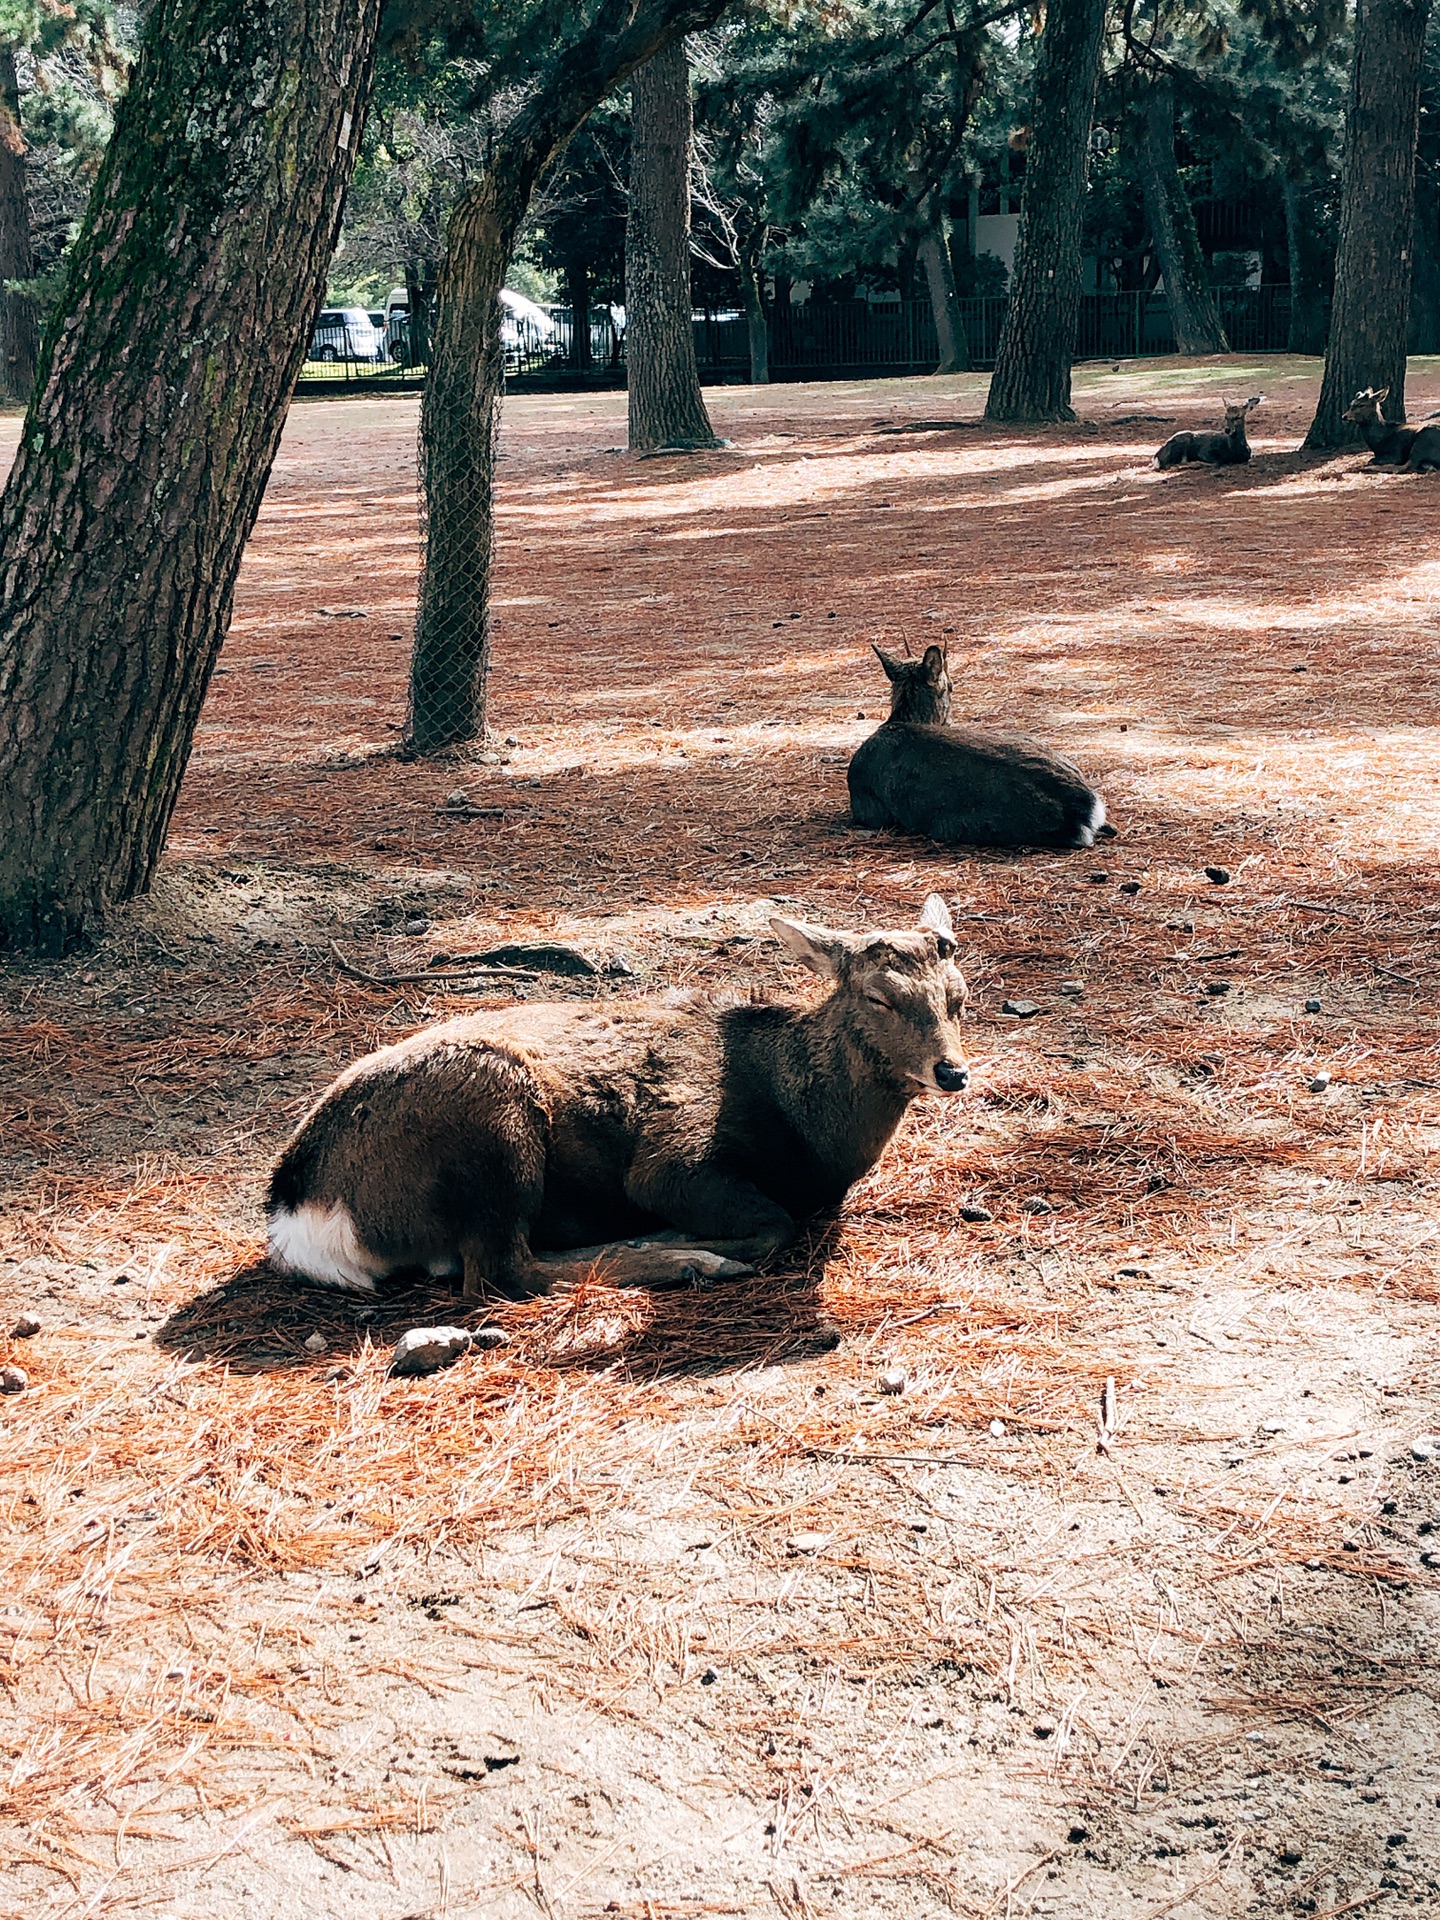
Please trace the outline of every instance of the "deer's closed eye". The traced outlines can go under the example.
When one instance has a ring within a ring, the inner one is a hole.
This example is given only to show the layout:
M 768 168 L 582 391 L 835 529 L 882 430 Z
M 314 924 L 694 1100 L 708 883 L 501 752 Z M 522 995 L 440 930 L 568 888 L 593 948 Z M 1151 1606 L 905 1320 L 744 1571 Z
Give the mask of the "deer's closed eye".
M 870 1003 L 878 1008 L 888 1011 L 893 1011 L 893 1005 L 884 994 L 872 989 L 866 989 L 865 997 Z

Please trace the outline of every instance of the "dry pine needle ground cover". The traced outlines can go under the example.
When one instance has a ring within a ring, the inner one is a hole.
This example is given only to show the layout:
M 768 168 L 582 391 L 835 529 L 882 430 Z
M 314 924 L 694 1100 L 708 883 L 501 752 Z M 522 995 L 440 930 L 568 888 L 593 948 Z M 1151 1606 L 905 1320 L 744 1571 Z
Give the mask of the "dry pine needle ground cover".
M 411 401 L 297 404 L 260 522 L 158 886 L 93 954 L 4 976 L 2 1326 L 34 1312 L 43 1329 L 0 1350 L 31 1382 L 0 1404 L 0 1914 L 15 1916 L 784 1915 L 1200 1917 L 1433 1909 L 1440 1886 L 1436 1669 L 1440 1470 L 1411 1447 L 1436 1427 L 1440 700 L 1435 685 L 1440 483 L 1298 454 L 1318 369 L 1284 360 L 1081 370 L 1078 427 L 1040 433 L 979 428 L 980 378 L 713 393 L 723 452 L 640 461 L 622 453 L 623 396 L 517 398 L 506 413 L 491 751 L 437 766 L 395 760 L 417 557 Z M 406 1325 L 467 1316 L 445 1289 L 361 1303 L 281 1287 L 259 1267 L 259 1191 L 271 1153 L 330 1073 L 361 1050 L 487 998 L 798 983 L 764 931 L 776 904 L 851 927 L 908 920 L 931 888 L 952 902 L 974 991 L 972 1095 L 919 1103 L 878 1172 L 778 1272 L 709 1293 L 585 1293 L 497 1310 L 512 1344 L 420 1382 L 386 1379 L 388 1347 Z M 844 759 L 885 708 L 870 640 L 920 645 L 948 629 L 960 713 L 1039 732 L 1099 778 L 1121 836 L 1090 854 L 962 855 L 846 824 Z M 372 983 L 479 947 L 542 934 L 630 968 L 592 981 Z M 1266 390 L 1248 469 L 1155 475 L 1148 455 L 1175 426 L 1211 423 L 1225 394 Z M 1411 417 L 1440 404 L 1440 369 L 1416 365 Z

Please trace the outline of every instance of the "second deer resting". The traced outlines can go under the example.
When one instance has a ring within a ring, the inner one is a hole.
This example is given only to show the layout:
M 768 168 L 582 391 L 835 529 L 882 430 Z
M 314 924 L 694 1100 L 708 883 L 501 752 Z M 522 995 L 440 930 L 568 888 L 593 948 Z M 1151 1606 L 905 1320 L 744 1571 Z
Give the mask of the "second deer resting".
M 1098 833 L 1107 833 L 1105 804 L 1072 762 L 1025 738 L 999 735 L 951 723 L 951 683 L 943 650 L 931 645 L 918 662 L 874 650 L 891 682 L 891 711 L 887 720 L 859 746 L 848 767 L 851 815 L 861 827 L 894 827 L 947 844 L 1090 847 Z
M 1390 388 L 1368 388 L 1358 392 L 1341 418 L 1357 427 L 1372 453 L 1372 465 L 1399 466 L 1412 473 L 1440 470 L 1440 429 L 1432 425 L 1417 428 L 1387 421 L 1381 410 Z
M 615 1283 L 661 1283 L 734 1277 L 787 1244 L 806 1217 L 833 1206 L 877 1162 L 911 1101 L 922 1092 L 957 1093 L 969 1082 L 959 1023 L 966 996 L 949 911 L 931 895 L 914 930 L 854 934 L 776 919 L 770 925 L 792 954 L 832 984 L 818 1004 L 681 997 L 604 1004 L 540 1003 L 455 1019 L 366 1057 L 341 1074 L 300 1126 L 275 1167 L 268 1200 L 270 1265 L 323 1285 L 366 1291 L 403 1270 L 463 1274 L 463 1292 L 533 1293 L 595 1273 Z
M 1155 465 L 1163 471 L 1188 463 L 1222 466 L 1247 463 L 1252 456 L 1246 433 L 1247 415 L 1262 402 L 1264 395 L 1254 395 L 1243 403 L 1225 402 L 1224 430 L 1205 432 L 1181 431 L 1171 436 L 1155 455 Z

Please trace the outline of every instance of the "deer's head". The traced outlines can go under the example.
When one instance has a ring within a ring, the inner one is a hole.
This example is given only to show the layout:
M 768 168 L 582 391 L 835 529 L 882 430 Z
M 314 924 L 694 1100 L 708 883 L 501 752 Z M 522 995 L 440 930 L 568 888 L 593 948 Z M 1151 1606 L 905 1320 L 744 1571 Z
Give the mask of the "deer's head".
M 907 659 L 888 653 L 875 644 L 873 649 L 891 683 L 891 720 L 922 724 L 946 724 L 951 713 L 951 684 L 945 652 L 937 645 L 928 646 L 920 660 Z
M 923 1091 L 956 1093 L 968 1086 L 969 1070 L 962 1045 L 961 1018 L 969 993 L 955 959 L 957 944 L 948 908 L 937 894 L 925 900 L 917 929 L 857 934 L 772 918 L 771 927 L 793 955 L 836 987 L 831 1004 L 854 1054 L 869 1070 L 882 1061 L 886 1077 L 910 1095 Z
M 1390 390 L 1388 386 L 1380 389 L 1369 387 L 1358 391 L 1341 417 L 1350 423 L 1360 426 L 1383 419 L 1381 408 Z
M 1233 433 L 1243 428 L 1248 414 L 1262 402 L 1265 396 L 1257 395 L 1248 398 L 1243 402 L 1226 402 L 1224 429 L 1225 433 Z

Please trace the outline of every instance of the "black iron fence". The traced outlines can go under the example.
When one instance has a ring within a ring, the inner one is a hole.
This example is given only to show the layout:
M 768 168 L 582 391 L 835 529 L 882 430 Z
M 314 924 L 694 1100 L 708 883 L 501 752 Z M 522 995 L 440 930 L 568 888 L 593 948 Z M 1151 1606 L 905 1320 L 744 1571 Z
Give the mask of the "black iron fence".
M 893 376 L 933 372 L 940 354 L 929 300 L 874 303 L 856 301 L 774 306 L 769 315 L 769 361 L 772 380 L 791 381 Z M 503 333 L 507 376 L 515 386 L 537 389 L 570 385 L 624 385 L 624 332 L 619 317 L 602 308 L 590 315 L 588 352 L 576 353 L 570 314 L 556 309 L 545 327 L 508 318 Z M 1176 343 L 1164 293 L 1116 292 L 1081 296 L 1076 359 L 1115 359 L 1172 353 Z M 369 345 L 354 328 L 317 328 L 302 376 L 306 385 L 382 386 L 413 383 L 423 375 L 403 327 L 390 326 Z M 1287 344 L 1290 304 L 1288 286 L 1222 288 L 1215 294 L 1231 349 L 1243 353 L 1282 352 Z M 696 349 L 702 377 L 709 382 L 743 382 L 749 378 L 749 331 L 744 315 L 720 312 L 695 316 Z M 1008 302 L 1004 297 L 962 299 L 959 304 L 972 366 L 982 370 L 993 367 Z

